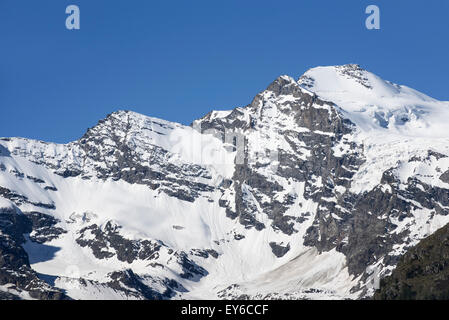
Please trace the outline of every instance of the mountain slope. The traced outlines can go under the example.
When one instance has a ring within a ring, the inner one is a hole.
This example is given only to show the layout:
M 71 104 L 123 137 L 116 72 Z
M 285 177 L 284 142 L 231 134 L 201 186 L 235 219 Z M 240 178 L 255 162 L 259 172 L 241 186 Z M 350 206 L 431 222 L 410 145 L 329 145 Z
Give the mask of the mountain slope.
M 449 135 L 440 128 L 448 116 L 449 104 L 435 100 L 408 88 L 387 82 L 355 65 L 312 68 L 297 81 L 282 75 L 255 97 L 250 105 L 229 111 L 213 111 L 188 127 L 126 111 L 115 112 L 92 128 L 78 141 L 61 145 L 19 138 L 0 138 L 0 197 L 8 203 L 0 203 L 4 213 L 13 205 L 28 226 L 14 233 L 26 234 L 24 239 L 15 241 L 14 247 L 24 251 L 21 264 L 35 272 L 42 292 L 58 292 L 74 299 L 152 299 L 287 298 L 322 299 L 362 298 L 374 294 L 373 278 L 390 274 L 405 251 L 449 222 Z M 0 279 L 0 291 L 26 297 L 30 290 L 9 275 Z M 5 228 L 1 232 L 11 237 L 13 231 Z
M 447 225 L 430 236 L 421 241 L 419 244 L 411 249 L 402 257 L 392 275 L 382 280 L 380 290 L 375 293 L 374 299 L 390 300 L 394 299 L 405 300 L 413 299 L 426 300 L 445 300 L 449 299 L 449 270 L 448 266 L 449 262 L 449 225 Z

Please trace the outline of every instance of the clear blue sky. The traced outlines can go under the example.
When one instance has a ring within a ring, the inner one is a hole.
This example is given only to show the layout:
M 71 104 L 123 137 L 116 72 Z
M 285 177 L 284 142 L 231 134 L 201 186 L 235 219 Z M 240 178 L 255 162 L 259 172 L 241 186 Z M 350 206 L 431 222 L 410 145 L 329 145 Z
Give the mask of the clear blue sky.
M 445 0 L 346 0 L 342 1 L 326 0 L 241 1 L 193 0 L 188 1 L 116 0 L 0 0 L 0 136 L 19 136 L 57 142 L 67 142 L 77 139 L 90 127 L 107 114 L 120 109 L 128 109 L 148 115 L 188 124 L 213 109 L 227 109 L 248 104 L 255 95 L 282 73 L 297 77 L 313 66 L 357 63 L 388 80 L 409 86 L 441 100 L 449 100 L 449 1 Z M 71 32 L 65 28 L 65 7 L 70 4 L 79 5 L 81 12 L 81 30 Z M 365 28 L 365 7 L 374 3 L 381 8 L 381 31 L 370 31 Z

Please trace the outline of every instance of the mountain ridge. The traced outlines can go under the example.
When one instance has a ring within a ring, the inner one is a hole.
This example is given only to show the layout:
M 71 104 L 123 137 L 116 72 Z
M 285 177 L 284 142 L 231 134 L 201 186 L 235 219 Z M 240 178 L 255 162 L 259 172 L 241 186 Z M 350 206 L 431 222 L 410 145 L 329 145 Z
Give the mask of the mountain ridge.
M 28 259 L 23 266 L 33 271 L 42 292 L 59 292 L 73 299 L 205 299 L 236 298 L 355 299 L 373 296 L 375 278 L 388 276 L 407 249 L 449 222 L 449 185 L 446 177 L 449 170 L 449 146 L 447 135 L 439 126 L 447 119 L 446 104 L 382 80 L 357 65 L 312 68 L 297 81 L 288 76 L 280 76 L 254 98 L 249 105 L 228 111 L 213 111 L 187 126 L 126 111 L 113 112 L 73 143 L 57 144 L 19 138 L 0 138 L 0 198 L 13 204 L 28 227 L 20 230 L 26 237 L 13 243 L 19 257 L 24 249 Z M 27 298 L 29 290 L 12 276 L 10 267 L 0 261 L 0 290 Z M 16 237 L 9 228 L 11 215 L 7 205 L 2 203 L 4 213 L 1 235 L 7 238 Z M 368 90 L 372 95 L 359 94 Z

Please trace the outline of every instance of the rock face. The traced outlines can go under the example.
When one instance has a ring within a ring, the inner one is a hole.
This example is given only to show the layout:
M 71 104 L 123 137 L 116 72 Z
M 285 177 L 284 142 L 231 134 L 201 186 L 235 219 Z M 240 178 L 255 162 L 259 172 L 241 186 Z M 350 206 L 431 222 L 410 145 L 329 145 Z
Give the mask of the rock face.
M 133 296 L 137 298 L 143 298 L 147 300 L 159 300 L 168 299 L 174 296 L 174 290 L 180 289 L 180 285 L 175 281 L 165 281 L 166 290 L 161 294 L 144 283 L 144 279 L 137 275 L 130 269 L 118 272 L 114 272 L 109 275 L 112 280 L 107 285 L 117 291 L 123 291 L 127 297 Z
M 104 259 L 116 256 L 119 261 L 131 263 L 136 259 L 147 260 L 157 259 L 161 248 L 161 244 L 148 241 L 136 241 L 126 239 L 117 232 L 120 227 L 109 221 L 103 228 L 99 228 L 95 223 L 79 231 L 80 237 L 75 241 L 82 247 L 86 247 L 90 248 L 97 259 Z
M 409 250 L 399 261 L 396 268 L 391 275 L 381 280 L 381 288 L 374 294 L 374 299 L 387 300 L 445 300 L 449 299 L 449 225 L 447 225 L 430 236 L 419 242 L 419 244 Z
M 408 88 L 385 81 L 355 65 L 312 68 L 297 80 L 287 76 L 278 77 L 248 105 L 229 111 L 214 111 L 186 126 L 125 111 L 111 113 L 77 141 L 63 145 L 18 138 L 0 139 L 0 203 L 1 213 L 0 296 L 7 298 L 141 299 L 238 298 L 282 299 L 365 298 L 374 295 L 373 281 L 390 275 L 408 250 L 449 221 L 449 148 L 446 131 L 438 131 L 438 119 L 449 121 L 449 106 Z
M 60 221 L 56 219 L 52 216 L 48 215 L 38 212 L 28 212 L 30 213 L 25 213 L 25 215 L 31 223 L 31 227 L 32 231 L 30 235 L 30 240 L 36 243 L 44 244 L 45 242 L 49 242 L 60 237 L 60 236 L 68 231 L 56 226 Z
M 67 299 L 66 295 L 60 290 L 53 288 L 40 279 L 30 265 L 27 253 L 21 245 L 25 242 L 23 234 L 32 232 L 32 222 L 28 217 L 24 215 L 16 208 L 0 209 L 0 286 L 8 285 L 9 289 L 13 289 L 17 292 L 26 291 L 31 298 L 37 299 L 54 300 Z M 16 295 L 2 291 L 3 299 L 18 299 L 20 298 Z

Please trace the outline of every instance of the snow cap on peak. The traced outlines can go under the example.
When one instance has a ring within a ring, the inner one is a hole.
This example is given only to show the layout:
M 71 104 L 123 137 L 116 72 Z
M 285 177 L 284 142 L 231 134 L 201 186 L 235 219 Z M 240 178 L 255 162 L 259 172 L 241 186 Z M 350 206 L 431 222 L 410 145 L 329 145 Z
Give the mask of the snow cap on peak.
M 371 97 L 377 99 L 390 97 L 390 98 L 402 96 L 412 97 L 417 100 L 428 101 L 436 101 L 425 95 L 407 87 L 384 80 L 378 76 L 364 69 L 359 64 L 345 64 L 347 65 L 327 66 L 322 66 L 310 69 L 299 78 L 298 83 L 301 87 L 305 88 L 328 100 L 335 101 L 336 96 L 343 98 L 354 100 L 355 99 Z
M 362 71 L 366 71 L 366 70 L 362 68 L 359 64 L 353 64 L 349 63 L 351 64 L 337 65 L 333 67 L 337 68 L 342 69 L 359 70 Z
M 107 115 L 106 118 L 106 119 L 110 118 L 121 119 L 128 119 L 129 116 L 134 117 L 140 117 L 145 118 L 146 116 L 142 114 L 137 113 L 129 110 L 117 110 L 119 111 L 112 112 L 112 113 Z
M 176 123 L 148 116 L 128 110 L 120 110 L 107 115 L 105 118 L 98 121 L 98 123 L 87 131 L 79 141 L 83 143 L 89 140 L 93 137 L 104 136 L 110 136 L 112 133 L 116 136 L 120 136 L 124 137 L 129 135 L 130 132 L 137 136 L 143 138 L 147 135 L 146 131 L 152 132 L 154 130 L 162 134 L 167 134 L 171 130 L 184 127 L 182 124 Z
M 106 117 L 102 119 L 99 120 L 97 125 L 94 127 L 101 126 L 105 123 L 114 122 L 122 122 L 126 123 L 130 117 L 144 117 L 146 116 L 127 110 L 118 110 L 106 115 Z
M 313 92 L 320 98 L 327 101 L 331 101 L 342 109 L 347 117 L 360 128 L 364 130 L 385 129 L 408 135 L 427 135 L 431 132 L 433 136 L 438 130 L 438 135 L 445 135 L 439 123 L 439 115 L 447 113 L 442 103 L 422 93 L 403 85 L 399 85 L 385 80 L 374 74 L 364 69 L 359 64 L 347 64 L 338 66 L 323 66 L 310 69 L 299 78 L 298 82 L 300 86 Z M 428 128 L 437 128 L 432 131 Z
M 298 82 L 301 86 L 313 91 L 330 90 L 346 90 L 346 87 L 360 87 L 366 89 L 372 89 L 374 85 L 370 82 L 375 76 L 367 71 L 357 64 L 345 64 L 347 65 L 327 66 L 322 66 L 310 69 L 299 78 Z
M 105 119 L 99 121 L 99 125 L 106 121 L 112 120 L 114 122 L 119 121 L 131 125 L 141 124 L 144 125 L 148 123 L 156 122 L 157 123 L 175 127 L 182 126 L 181 124 L 176 123 L 153 117 L 148 116 L 143 114 L 132 111 L 126 110 L 119 110 L 107 115 Z

